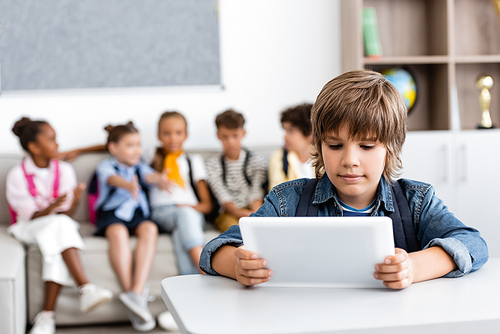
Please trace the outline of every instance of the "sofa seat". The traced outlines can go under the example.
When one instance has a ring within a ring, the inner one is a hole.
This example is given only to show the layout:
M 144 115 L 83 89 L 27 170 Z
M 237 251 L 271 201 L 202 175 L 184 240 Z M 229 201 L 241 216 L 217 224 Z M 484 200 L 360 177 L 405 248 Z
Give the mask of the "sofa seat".
M 87 222 L 81 223 L 80 231 L 86 247 L 81 253 L 82 264 L 90 281 L 109 289 L 114 293 L 114 298 L 110 303 L 86 314 L 82 314 L 79 310 L 78 294 L 75 287 L 67 287 L 62 289 L 57 303 L 56 314 L 56 325 L 92 324 L 128 321 L 126 314 L 127 308 L 118 300 L 118 294 L 122 291 L 109 261 L 108 250 L 108 243 L 105 237 L 93 237 L 94 226 Z M 153 314 L 157 315 L 167 310 L 161 298 L 161 280 L 167 277 L 178 275 L 171 238 L 166 234 L 161 234 L 158 239 L 156 255 L 149 278 L 150 288 L 150 294 L 156 298 L 154 302 L 149 303 L 148 306 Z M 28 301 L 28 318 L 32 320 L 36 314 L 43 307 L 43 299 L 44 287 L 41 277 L 42 261 L 41 254 L 37 246 L 30 246 L 27 253 L 27 275 L 29 296 Z M 210 228 L 205 234 L 207 241 L 217 236 L 218 232 Z M 131 248 L 135 250 L 136 238 L 131 237 Z
M 25 288 L 26 284 L 25 271 L 25 251 L 23 245 L 7 234 L 6 228 L 2 227 L 0 230 L 0 291 L 0 334 L 20 334 L 25 333 L 26 327 L 26 292 Z

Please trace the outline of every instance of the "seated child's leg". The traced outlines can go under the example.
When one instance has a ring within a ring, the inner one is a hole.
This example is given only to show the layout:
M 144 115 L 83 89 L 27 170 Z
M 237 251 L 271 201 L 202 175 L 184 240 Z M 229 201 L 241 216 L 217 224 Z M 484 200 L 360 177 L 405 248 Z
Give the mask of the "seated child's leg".
M 135 253 L 135 261 L 132 285 L 130 291 L 134 292 L 139 295 L 142 295 L 146 283 L 153 263 L 156 252 L 156 248 L 158 236 L 158 228 L 156 224 L 148 220 L 149 221 L 144 221 L 136 228 L 135 233 L 138 238 Z
M 89 283 L 85 274 L 81 261 L 79 254 L 77 249 L 72 247 L 67 249 L 62 252 L 62 256 L 65 263 L 69 271 L 76 282 L 78 286 L 84 285 Z
M 61 286 L 61 285 L 54 282 L 50 282 L 48 281 L 46 282 L 45 283 L 45 288 L 44 305 L 43 310 L 46 311 L 52 311 L 55 309 L 57 300 Z
M 132 253 L 129 242 L 129 232 L 127 227 L 120 223 L 108 225 L 105 231 L 105 235 L 109 242 L 109 256 L 111 264 L 124 291 L 129 291 L 132 284 Z
M 173 241 L 177 259 L 180 274 L 193 274 L 202 272 L 198 268 L 200 254 L 205 242 L 204 234 L 203 232 L 204 218 L 202 214 L 190 207 L 181 207 L 176 211 L 177 221 L 177 227 L 173 234 Z
M 49 215 L 34 219 L 28 222 L 20 222 L 13 226 L 10 231 L 17 239 L 27 244 L 37 244 L 42 255 L 43 266 L 42 273 L 42 278 L 44 282 L 53 282 L 62 285 L 69 286 L 73 284 L 73 281 L 67 266 L 61 254 L 68 249 L 84 249 L 83 241 L 78 231 L 79 224 L 66 215 Z
M 176 225 L 176 217 L 175 213 L 179 207 L 176 205 L 164 205 L 152 209 L 151 215 L 151 219 L 159 226 L 161 232 L 165 232 L 170 233 L 175 229 Z
M 238 218 L 234 216 L 226 211 L 219 215 L 215 221 L 215 225 L 217 229 L 221 232 L 224 232 L 234 225 L 238 225 Z

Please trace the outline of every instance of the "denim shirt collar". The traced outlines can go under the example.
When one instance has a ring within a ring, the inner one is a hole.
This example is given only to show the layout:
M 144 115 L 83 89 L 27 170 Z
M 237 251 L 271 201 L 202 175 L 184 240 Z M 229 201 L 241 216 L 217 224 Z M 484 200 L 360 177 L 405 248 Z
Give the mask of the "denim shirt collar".
M 328 201 L 329 199 L 333 199 L 339 208 L 340 206 L 339 200 L 335 188 L 329 179 L 326 172 L 318 182 L 315 189 L 314 198 L 312 203 L 316 205 L 324 203 Z M 392 188 L 386 180 L 382 174 L 377 190 L 375 209 L 376 211 L 383 204 L 384 209 L 389 212 L 393 212 L 394 208 Z
M 115 157 L 112 156 L 110 157 L 111 161 L 111 165 L 116 168 L 118 168 L 118 170 L 126 172 L 126 173 L 135 172 L 135 170 L 136 166 L 128 166 L 123 164 L 119 162 L 118 161 Z

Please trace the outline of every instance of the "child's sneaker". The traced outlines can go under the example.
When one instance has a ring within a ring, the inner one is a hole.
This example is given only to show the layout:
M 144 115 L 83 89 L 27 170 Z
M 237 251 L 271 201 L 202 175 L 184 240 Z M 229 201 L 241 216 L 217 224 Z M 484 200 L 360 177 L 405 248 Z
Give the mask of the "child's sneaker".
M 80 296 L 80 310 L 82 313 L 86 313 L 97 307 L 102 305 L 108 302 L 113 298 L 113 294 L 110 290 L 103 288 L 91 283 L 87 283 L 89 284 L 82 285 L 78 287 L 78 291 Z
M 158 323 L 161 328 L 167 331 L 172 332 L 179 332 L 179 328 L 173 317 L 169 311 L 166 311 L 158 315 Z
M 29 333 L 30 334 L 55 334 L 55 315 L 54 311 L 40 311 L 35 317 L 33 322 L 33 326 Z
M 143 321 L 146 323 L 151 323 L 151 321 L 154 321 L 154 318 L 147 307 L 147 298 L 144 302 L 142 297 L 132 292 L 122 292 L 119 296 L 120 301 L 132 312 L 136 315 Z
M 151 321 L 147 322 L 143 321 L 141 318 L 131 311 L 127 311 L 127 315 L 130 321 L 133 328 L 137 331 L 142 332 L 146 332 L 150 331 L 156 327 L 156 322 L 154 317 L 152 317 Z

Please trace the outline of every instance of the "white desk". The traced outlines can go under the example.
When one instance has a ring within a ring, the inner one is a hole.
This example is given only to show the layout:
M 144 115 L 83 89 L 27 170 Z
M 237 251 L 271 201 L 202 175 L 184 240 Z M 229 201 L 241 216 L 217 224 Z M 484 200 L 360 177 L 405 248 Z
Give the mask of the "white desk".
M 271 333 L 368 333 L 372 334 L 401 333 L 409 334 L 436 333 L 500 333 L 500 258 L 491 259 L 482 269 L 465 277 L 453 279 L 440 279 L 414 284 L 408 288 L 400 291 L 385 289 L 284 288 L 244 287 L 237 282 L 227 278 L 203 275 L 178 276 L 162 280 L 162 298 L 178 323 L 182 333 L 202 334 Z

